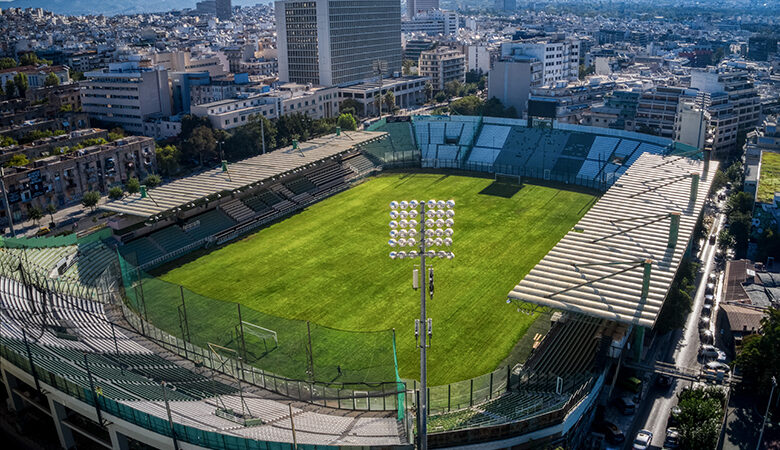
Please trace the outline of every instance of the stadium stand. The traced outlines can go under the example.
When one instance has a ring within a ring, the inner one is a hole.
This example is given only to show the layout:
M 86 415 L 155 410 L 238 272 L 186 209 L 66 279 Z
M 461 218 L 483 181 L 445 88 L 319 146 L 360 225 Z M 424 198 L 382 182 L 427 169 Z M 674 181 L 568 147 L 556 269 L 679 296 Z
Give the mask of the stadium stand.
M 239 223 L 249 219 L 254 216 L 254 211 L 245 205 L 240 199 L 235 199 L 228 202 L 222 204 L 220 207 L 224 212 L 234 220 Z

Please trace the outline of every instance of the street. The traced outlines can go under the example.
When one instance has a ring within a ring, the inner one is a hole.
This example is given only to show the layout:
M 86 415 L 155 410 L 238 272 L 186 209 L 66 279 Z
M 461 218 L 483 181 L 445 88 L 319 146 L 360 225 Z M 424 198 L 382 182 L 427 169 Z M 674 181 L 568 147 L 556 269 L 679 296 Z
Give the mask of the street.
M 651 364 L 654 360 L 673 363 L 678 367 L 699 368 L 701 364 L 698 355 L 700 345 L 699 324 L 705 293 L 705 287 L 709 279 L 709 274 L 716 270 L 715 256 L 718 243 L 710 244 L 709 239 L 705 239 L 704 245 L 699 254 L 702 266 L 699 274 L 691 312 L 682 330 L 677 330 L 656 338 L 647 352 L 644 362 Z M 690 382 L 674 379 L 671 387 L 663 388 L 656 385 L 653 377 L 649 381 L 651 385 L 638 408 L 631 428 L 625 432 L 626 440 L 625 448 L 631 448 L 634 437 L 641 428 L 653 432 L 652 447 L 662 448 L 665 440 L 667 423 L 670 411 L 677 403 L 677 394 Z M 717 202 L 711 233 L 718 235 L 723 227 L 724 215 L 720 210 L 725 202 Z M 714 305 L 709 329 L 715 334 L 716 310 Z M 717 286 L 716 303 L 722 292 L 722 273 Z

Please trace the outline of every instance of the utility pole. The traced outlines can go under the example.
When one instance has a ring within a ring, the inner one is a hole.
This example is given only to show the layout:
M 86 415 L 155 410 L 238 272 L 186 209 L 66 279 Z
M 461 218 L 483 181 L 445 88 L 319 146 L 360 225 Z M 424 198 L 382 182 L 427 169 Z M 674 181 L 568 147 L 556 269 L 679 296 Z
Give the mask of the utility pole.
M 777 381 L 774 375 L 771 379 L 772 383 L 772 386 L 765 413 L 763 417 L 761 429 L 756 448 L 756 450 L 760 450 L 763 438 L 764 430 L 767 422 L 769 411 L 775 388 L 777 385 Z
M 9 228 L 12 236 L 15 237 L 15 233 L 12 215 L 11 209 L 9 204 L 8 199 L 6 188 L 4 181 L 4 168 L 0 166 L 0 187 L 2 187 L 3 197 L 6 213 L 9 223 Z

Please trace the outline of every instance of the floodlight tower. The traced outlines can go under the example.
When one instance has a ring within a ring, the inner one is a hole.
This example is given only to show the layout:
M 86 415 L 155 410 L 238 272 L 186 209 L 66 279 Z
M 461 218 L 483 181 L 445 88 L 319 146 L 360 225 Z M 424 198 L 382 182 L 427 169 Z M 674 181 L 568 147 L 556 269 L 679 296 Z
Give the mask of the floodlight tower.
M 391 251 L 389 255 L 391 259 L 414 259 L 420 257 L 420 271 L 413 270 L 413 289 L 419 286 L 421 295 L 420 319 L 415 320 L 415 337 L 420 349 L 420 391 L 417 414 L 418 420 L 419 449 L 427 450 L 427 352 L 432 334 L 432 319 L 426 317 L 426 282 L 429 282 L 429 296 L 433 299 L 433 268 L 426 272 L 426 258 L 454 259 L 454 252 L 434 249 L 436 247 L 450 247 L 452 243 L 455 200 L 442 201 L 430 200 L 426 202 L 411 201 L 390 202 L 390 239 L 387 243 L 392 247 L 405 247 L 418 248 L 418 250 L 403 251 Z M 416 220 L 419 215 L 420 221 Z

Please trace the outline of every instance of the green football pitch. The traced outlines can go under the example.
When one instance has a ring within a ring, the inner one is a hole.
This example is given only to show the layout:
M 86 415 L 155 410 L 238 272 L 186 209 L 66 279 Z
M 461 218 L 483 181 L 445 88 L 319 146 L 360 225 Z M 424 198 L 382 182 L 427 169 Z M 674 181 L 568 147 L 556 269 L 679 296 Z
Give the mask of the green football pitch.
M 212 298 L 239 303 L 246 308 L 289 319 L 299 319 L 330 329 L 366 332 L 395 329 L 400 377 L 419 379 L 419 356 L 414 337 L 414 319 L 419 317 L 419 293 L 410 286 L 414 261 L 389 259 L 389 204 L 391 200 L 455 199 L 454 260 L 435 260 L 435 297 L 428 304 L 428 315 L 433 318 L 434 334 L 429 354 L 429 382 L 434 385 L 466 379 L 492 371 L 505 359 L 536 318 L 519 313 L 505 301 L 508 291 L 551 249 L 596 200 L 593 195 L 533 185 L 515 186 L 497 185 L 491 179 L 433 174 L 386 174 L 371 179 L 221 248 L 199 252 L 158 270 L 158 277 Z M 235 325 L 234 308 L 228 314 L 204 307 L 190 321 L 200 320 L 199 331 L 230 330 Z M 331 352 L 343 358 L 355 357 L 355 352 L 342 346 L 335 337 L 312 352 L 317 360 Z M 162 328 L 179 329 L 175 309 L 171 309 Z M 199 306 L 189 299 L 188 314 Z M 284 330 L 278 328 L 280 347 Z M 388 349 L 392 352 L 392 338 L 388 338 Z

